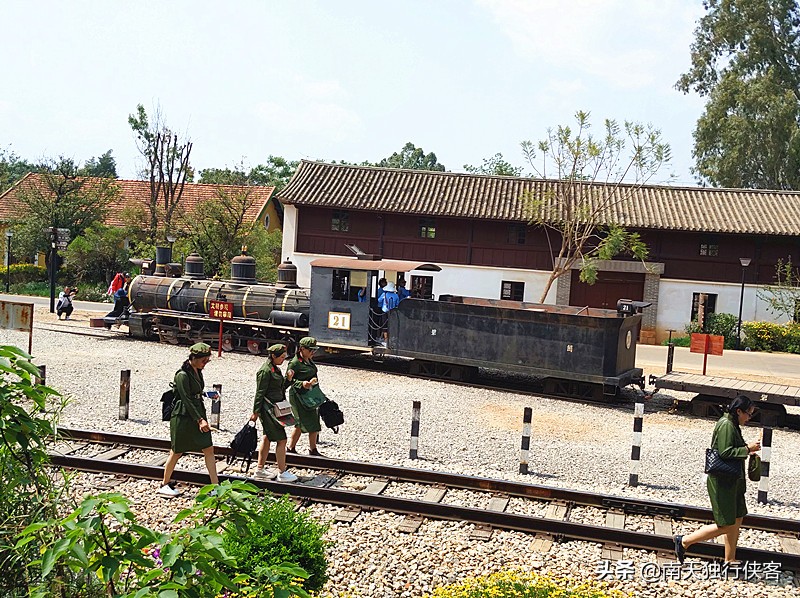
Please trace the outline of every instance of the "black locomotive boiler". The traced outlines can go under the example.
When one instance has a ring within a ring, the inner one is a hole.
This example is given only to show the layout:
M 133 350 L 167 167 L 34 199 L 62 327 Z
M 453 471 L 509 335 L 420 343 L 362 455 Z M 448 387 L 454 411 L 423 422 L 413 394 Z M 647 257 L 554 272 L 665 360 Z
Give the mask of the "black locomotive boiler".
M 328 353 L 354 352 L 412 358 L 411 371 L 433 377 L 468 380 L 480 367 L 532 375 L 543 379 L 546 393 L 596 400 L 616 396 L 620 388 L 632 384 L 645 385 L 641 369 L 635 367 L 636 345 L 644 303 L 621 300 L 616 310 L 540 304 L 444 295 L 436 298 L 409 297 L 388 313 L 383 315 L 375 299 L 379 277 L 394 279 L 402 274 L 414 279 L 432 279 L 441 268 L 434 264 L 382 259 L 372 256 L 319 258 L 310 263 L 311 289 L 300 288 L 296 283 L 296 268 L 286 261 L 280 266 L 277 284 L 259 284 L 255 279 L 255 262 L 245 255 L 233 259 L 231 281 L 203 279 L 202 264 L 195 255 L 187 259 L 186 274 L 174 278 L 147 274 L 135 278 L 130 288 L 130 334 L 136 337 L 156 338 L 169 343 L 218 342 L 219 321 L 208 316 L 211 300 L 232 302 L 233 318 L 223 322 L 222 350 L 246 350 L 258 355 L 274 342 L 284 342 L 292 349 L 301 336 L 312 335 Z

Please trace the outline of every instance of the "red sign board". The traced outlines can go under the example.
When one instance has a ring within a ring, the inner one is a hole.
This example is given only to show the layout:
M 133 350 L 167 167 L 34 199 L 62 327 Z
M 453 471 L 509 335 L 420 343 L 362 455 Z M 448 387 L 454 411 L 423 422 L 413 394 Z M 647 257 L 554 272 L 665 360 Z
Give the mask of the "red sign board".
M 708 354 L 719 356 L 723 356 L 724 336 L 695 333 L 691 334 L 690 352 Z
M 228 319 L 232 319 L 234 306 L 232 302 L 215 301 L 211 300 L 209 307 L 209 317 L 222 320 Z

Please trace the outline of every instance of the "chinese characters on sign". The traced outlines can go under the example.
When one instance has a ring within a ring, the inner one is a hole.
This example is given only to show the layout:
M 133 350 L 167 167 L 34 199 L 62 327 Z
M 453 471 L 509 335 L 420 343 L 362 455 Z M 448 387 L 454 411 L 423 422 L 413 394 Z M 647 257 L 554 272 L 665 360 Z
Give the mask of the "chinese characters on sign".
M 621 580 L 630 581 L 638 578 L 646 583 L 687 580 L 742 580 L 751 581 L 757 579 L 768 581 L 778 581 L 781 573 L 779 562 L 757 562 L 745 561 L 732 564 L 716 562 L 693 562 L 682 565 L 677 562 L 660 564 L 656 562 L 644 562 L 636 566 L 633 561 L 627 560 L 613 561 L 605 559 L 598 561 L 595 573 L 599 580 Z
M 233 303 L 231 302 L 216 301 L 212 300 L 209 305 L 209 317 L 222 320 L 233 318 Z

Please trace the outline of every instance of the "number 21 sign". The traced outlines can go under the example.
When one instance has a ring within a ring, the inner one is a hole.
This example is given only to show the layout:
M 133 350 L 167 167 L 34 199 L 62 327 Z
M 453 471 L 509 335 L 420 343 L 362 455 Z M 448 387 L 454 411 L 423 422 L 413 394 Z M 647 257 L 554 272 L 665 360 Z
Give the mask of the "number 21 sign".
M 350 330 L 350 313 L 336 312 L 329 312 L 328 317 L 328 328 L 340 330 Z

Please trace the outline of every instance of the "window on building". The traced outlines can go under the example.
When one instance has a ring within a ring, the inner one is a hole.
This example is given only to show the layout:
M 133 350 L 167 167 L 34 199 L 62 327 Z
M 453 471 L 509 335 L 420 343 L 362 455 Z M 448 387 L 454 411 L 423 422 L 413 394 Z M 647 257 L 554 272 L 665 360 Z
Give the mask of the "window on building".
M 411 287 L 407 289 L 411 292 L 411 298 L 428 299 L 433 299 L 433 276 L 425 276 L 411 275 Z
M 507 244 L 525 244 L 526 240 L 526 229 L 525 225 L 517 224 L 512 224 L 508 226 L 507 237 Z
M 425 217 L 427 218 L 419 218 L 419 237 L 422 238 L 434 239 L 436 234 L 436 230 L 435 219 Z
M 719 255 L 719 245 L 715 242 L 704 242 L 700 244 L 699 255 L 704 256 L 714 257 Z
M 334 210 L 332 215 L 331 226 L 331 231 L 345 232 L 349 232 L 349 213 L 345 211 Z
M 508 281 L 502 281 L 501 288 L 501 299 L 506 300 L 523 301 L 524 293 L 524 282 Z
M 709 293 L 693 293 L 691 316 L 691 321 L 697 321 L 702 314 L 702 322 L 704 330 L 707 323 L 708 316 L 715 313 L 717 299 L 718 295 Z

